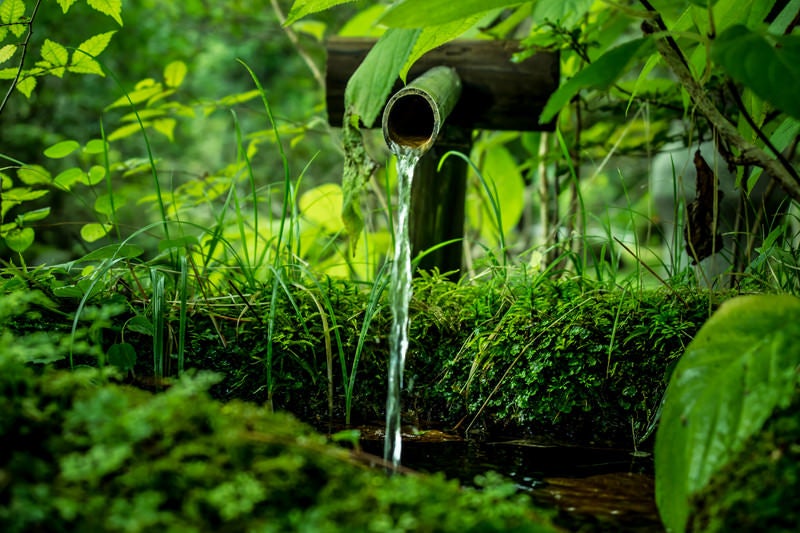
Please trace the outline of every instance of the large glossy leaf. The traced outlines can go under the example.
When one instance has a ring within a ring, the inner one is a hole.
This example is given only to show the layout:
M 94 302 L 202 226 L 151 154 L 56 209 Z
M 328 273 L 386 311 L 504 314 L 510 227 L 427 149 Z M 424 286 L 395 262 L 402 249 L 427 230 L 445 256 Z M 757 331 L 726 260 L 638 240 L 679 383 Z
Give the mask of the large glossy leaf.
M 800 101 L 797 97 L 796 89 L 800 84 L 800 36 L 792 35 L 784 36 L 776 39 L 776 46 L 772 45 L 765 36 L 753 31 L 742 25 L 737 25 L 729 28 L 713 41 L 711 50 L 712 58 L 735 80 L 750 88 L 754 93 L 780 110 L 796 118 L 800 118 Z
M 521 1 L 509 0 L 405 0 L 394 5 L 385 13 L 380 22 L 391 27 L 412 28 L 422 28 L 434 25 L 444 24 L 459 20 L 494 9 L 512 6 L 525 3 Z
M 714 472 L 723 467 L 748 438 L 758 431 L 776 407 L 787 405 L 794 393 L 800 365 L 800 299 L 787 295 L 760 295 L 739 297 L 725 303 L 708 321 L 699 332 L 676 367 L 669 385 L 656 440 L 655 452 L 656 470 L 656 500 L 663 520 L 669 530 L 683 532 L 687 520 L 689 499 L 706 485 Z
M 611 49 L 558 88 L 550 97 L 540 117 L 540 123 L 547 123 L 581 90 L 586 88 L 607 89 L 623 75 L 628 69 L 633 60 L 651 51 L 653 47 L 652 41 L 648 37 L 633 40 Z
M 355 113 L 367 127 L 371 127 L 384 105 L 403 65 L 409 56 L 419 34 L 419 30 L 407 30 L 393 28 L 384 33 L 371 50 L 348 82 L 345 94 L 345 104 L 347 108 L 352 108 Z
M 415 61 L 431 50 L 458 37 L 473 27 L 477 22 L 481 20 L 481 16 L 473 16 L 457 20 L 444 24 L 425 27 L 421 32 L 405 64 L 401 70 L 400 75 L 401 79 L 405 82 L 408 71 Z
M 304 218 L 327 231 L 333 233 L 341 230 L 343 226 L 341 215 L 343 196 L 341 187 L 337 184 L 330 183 L 323 184 L 304 193 L 298 200 L 298 206 Z

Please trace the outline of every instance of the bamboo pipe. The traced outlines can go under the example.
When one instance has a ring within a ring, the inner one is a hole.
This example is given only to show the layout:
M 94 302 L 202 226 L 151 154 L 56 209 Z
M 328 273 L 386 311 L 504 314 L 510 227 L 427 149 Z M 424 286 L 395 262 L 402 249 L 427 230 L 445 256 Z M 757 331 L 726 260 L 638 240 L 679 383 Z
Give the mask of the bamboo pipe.
M 385 140 L 390 149 L 396 153 L 400 148 L 413 149 L 423 153 L 432 147 L 438 136 L 445 120 L 455 106 L 461 93 L 461 79 L 452 67 L 439 66 L 429 70 L 411 82 L 392 96 L 386 106 L 383 114 L 382 125 Z

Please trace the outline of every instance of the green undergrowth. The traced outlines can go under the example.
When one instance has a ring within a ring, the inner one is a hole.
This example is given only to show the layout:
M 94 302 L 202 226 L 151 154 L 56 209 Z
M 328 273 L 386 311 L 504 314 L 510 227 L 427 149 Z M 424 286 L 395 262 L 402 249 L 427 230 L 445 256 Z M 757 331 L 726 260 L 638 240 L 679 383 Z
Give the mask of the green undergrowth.
M 415 279 L 411 305 L 410 340 L 403 394 L 404 420 L 415 425 L 552 437 L 576 444 L 641 445 L 651 433 L 672 366 L 723 295 L 695 289 L 604 289 L 585 281 L 531 276 L 523 269 L 472 282 L 453 282 L 441 275 L 422 273 Z M 281 285 L 276 293 L 269 281 L 256 293 L 189 302 L 182 346 L 186 368 L 217 371 L 223 379 L 211 388 L 211 395 L 222 400 L 242 399 L 288 411 L 315 425 L 380 422 L 384 415 L 390 315 L 386 290 L 376 299 L 370 285 L 331 280 L 306 284 L 299 280 Z M 153 306 L 125 300 L 118 292 L 100 293 L 86 303 L 76 324 L 91 349 L 76 350 L 70 364 L 108 362 L 109 347 L 124 341 L 136 359 L 125 379 L 135 384 L 152 383 L 156 365 L 168 380 L 178 374 L 176 347 L 181 345 L 179 305 L 166 305 L 163 347 L 165 361 L 153 362 L 154 328 Z M 64 324 L 72 324 L 76 303 L 51 296 L 50 304 L 32 306 L 45 319 L 27 314 L 13 322 L 17 334 L 26 334 L 43 325 L 64 343 Z
M 389 476 L 356 460 L 359 455 L 326 443 L 326 439 L 287 414 L 271 413 L 250 403 L 233 401 L 223 404 L 211 399 L 204 390 L 217 378 L 208 373 L 186 374 L 161 394 L 113 383 L 115 371 L 88 368 L 66 371 L 25 364 L 5 350 L 0 355 L 0 436 L 5 444 L 0 452 L 0 530 L 10 533 L 25 531 L 182 531 L 532 531 L 554 531 L 512 484 L 490 474 L 481 478 L 483 489 L 462 488 L 441 476 Z
M 692 512 L 688 529 L 692 531 L 719 532 L 730 531 L 743 531 L 774 532 L 795 530 L 800 522 L 800 513 L 797 508 L 797 495 L 800 488 L 800 445 L 800 395 L 795 394 L 795 400 L 788 406 L 775 412 L 760 431 L 751 437 L 731 460 L 713 476 L 707 486 L 691 500 Z
M 638 293 L 589 289 L 569 280 L 537 284 L 523 278 L 476 284 L 457 284 L 433 275 L 416 279 L 411 307 L 410 342 L 403 399 L 406 421 L 416 424 L 488 430 L 492 432 L 545 435 L 575 443 L 611 442 L 628 445 L 649 436 L 671 368 L 710 311 L 709 292 L 656 290 Z M 277 317 L 273 362 L 279 377 L 273 395 L 274 405 L 313 421 L 324 422 L 328 414 L 326 355 L 323 340 L 326 334 L 310 293 L 299 292 L 293 298 L 303 317 L 303 328 L 298 327 L 297 310 L 286 302 Z M 228 346 L 223 348 L 217 331 L 199 317 L 193 322 L 197 365 L 224 372 L 229 377 L 214 390 L 223 397 L 241 397 L 256 401 L 266 401 L 263 379 L 267 325 L 254 316 L 227 334 Z M 390 313 L 384 305 L 372 319 L 363 337 L 364 348 L 357 367 L 352 416 L 353 423 L 381 420 L 384 406 Z M 354 354 L 365 318 L 365 294 L 350 284 L 331 284 L 320 298 L 329 298 L 335 310 L 344 354 Z M 343 368 L 333 353 L 334 420 L 344 417 Z M 344 370 L 350 371 L 353 360 L 347 359 Z

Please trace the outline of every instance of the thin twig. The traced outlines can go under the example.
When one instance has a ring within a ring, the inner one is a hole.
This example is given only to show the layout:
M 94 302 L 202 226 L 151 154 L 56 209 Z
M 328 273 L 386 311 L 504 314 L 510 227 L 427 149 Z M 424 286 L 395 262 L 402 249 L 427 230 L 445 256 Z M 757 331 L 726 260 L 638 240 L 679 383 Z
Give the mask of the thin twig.
M 736 86 L 729 80 L 725 86 L 734 100 L 740 112 L 747 122 L 750 127 L 758 137 L 792 175 L 794 179 L 800 182 L 800 177 L 789 161 L 780 150 L 776 148 L 764 131 L 757 125 L 747 109 Z
M 0 115 L 1 115 L 13 91 L 16 87 L 19 81 L 24 68 L 24 64 L 28 49 L 29 42 L 33 32 L 33 24 L 42 0 L 37 0 L 34 6 L 30 19 L 25 23 L 28 27 L 28 31 L 26 35 L 25 39 L 21 45 L 22 51 L 19 66 L 15 76 L 0 106 Z
M 763 168 L 779 181 L 788 195 L 796 201 L 800 201 L 800 181 L 794 176 L 798 175 L 791 166 L 787 167 L 779 160 L 771 157 L 767 153 L 744 138 L 733 124 L 718 109 L 705 90 L 692 75 L 680 50 L 675 50 L 676 43 L 669 35 L 656 35 L 658 29 L 646 20 L 642 25 L 643 31 L 647 34 L 654 34 L 656 49 L 673 72 L 689 95 L 697 108 L 714 127 L 721 137 L 726 140 L 728 144 L 737 148 L 744 158 L 750 159 L 756 164 Z M 657 17 L 657 22 L 664 23 Z M 646 0 L 641 1 L 646 4 Z
M 324 76 L 312 58 L 301 44 L 296 32 L 290 27 L 285 25 L 286 19 L 279 5 L 277 0 L 271 0 L 271 4 L 281 26 L 289 39 L 297 51 L 308 67 L 321 89 L 325 90 L 326 85 Z

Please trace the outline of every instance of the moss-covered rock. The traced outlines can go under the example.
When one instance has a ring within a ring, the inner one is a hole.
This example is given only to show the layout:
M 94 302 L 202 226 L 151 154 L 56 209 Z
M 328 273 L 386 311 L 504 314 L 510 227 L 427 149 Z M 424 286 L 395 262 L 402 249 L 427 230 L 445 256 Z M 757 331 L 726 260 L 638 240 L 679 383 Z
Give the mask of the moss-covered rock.
M 672 367 L 712 309 L 711 299 L 724 297 L 693 289 L 605 290 L 586 281 L 542 277 L 521 269 L 504 269 L 496 277 L 456 283 L 435 274 L 422 273 L 415 279 L 410 311 L 410 343 L 405 372 L 407 386 L 402 398 L 405 419 L 420 426 L 477 427 L 519 435 L 545 435 L 575 444 L 628 445 L 649 435 Z M 192 303 L 185 335 L 185 367 L 219 372 L 224 379 L 210 389 L 213 396 L 222 400 L 240 399 L 274 406 L 315 425 L 330 421 L 358 424 L 383 420 L 391 317 L 386 292 L 374 291 L 374 285 L 340 281 L 298 280 L 266 284 L 258 294 L 227 297 L 223 305 L 204 300 Z M 116 315 L 98 324 L 88 319 L 90 310 L 102 317 L 107 294 L 83 310 L 81 325 L 103 344 L 101 352 L 122 338 L 136 348 L 136 377 L 154 375 L 153 340 L 139 326 L 152 318 L 149 309 Z M 174 354 L 177 344 L 179 313 L 175 307 L 167 318 L 171 335 L 164 344 Z M 177 358 L 165 356 L 163 364 L 167 377 L 177 374 Z M 24 319 L 15 323 L 20 334 L 32 332 Z
M 0 527 L 3 532 L 42 531 L 126 531 L 235 532 L 244 531 L 550 531 L 554 529 L 516 492 L 513 485 L 489 478 L 483 491 L 461 487 L 439 476 L 393 476 L 361 466 L 349 451 L 329 445 L 324 438 L 286 414 L 271 414 L 251 404 L 235 401 L 223 405 L 209 398 L 204 390 L 216 379 L 208 373 L 181 379 L 162 393 L 152 394 L 127 386 L 110 383 L 111 372 L 85 368 L 71 372 L 47 370 L 38 373 L 4 353 L 0 355 L 0 435 Z
M 422 275 L 415 280 L 410 323 L 410 345 L 405 372 L 408 388 L 402 393 L 406 418 L 420 425 L 476 426 L 508 433 L 546 435 L 577 444 L 630 444 L 632 438 L 642 439 L 652 427 L 671 367 L 709 314 L 709 293 L 688 290 L 606 291 L 568 280 L 554 281 L 521 275 L 476 283 L 454 283 L 434 275 Z M 243 398 L 263 403 L 271 395 L 273 404 L 311 422 L 326 420 L 330 404 L 337 422 L 345 417 L 346 385 L 355 366 L 350 412 L 352 423 L 382 420 L 385 400 L 390 314 L 384 295 L 375 314 L 368 314 L 368 293 L 351 284 L 339 282 L 277 298 L 271 333 L 273 341 L 269 353 L 268 297 L 259 298 L 234 331 L 225 326 L 220 333 L 200 314 L 192 322 L 189 364 L 222 372 L 227 378 L 213 390 L 222 398 Z M 329 360 L 333 394 L 327 393 Z M 364 340 L 357 362 L 355 357 L 360 337 Z M 267 386 L 267 367 L 271 367 L 271 386 Z M 224 348 L 219 333 L 229 341 Z

